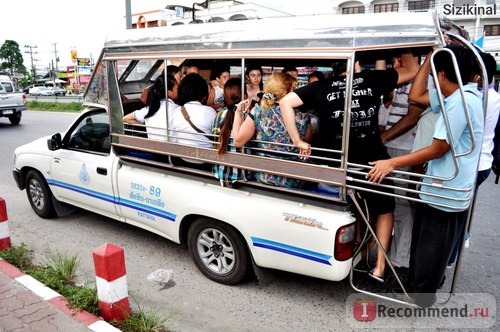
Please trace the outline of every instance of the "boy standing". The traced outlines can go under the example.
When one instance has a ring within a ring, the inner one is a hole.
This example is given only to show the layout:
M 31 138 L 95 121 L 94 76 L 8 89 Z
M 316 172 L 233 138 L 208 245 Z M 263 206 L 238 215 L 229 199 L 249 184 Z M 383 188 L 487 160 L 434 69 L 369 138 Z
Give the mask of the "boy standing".
M 447 263 L 451 255 L 454 244 L 459 237 L 465 224 L 474 187 L 484 127 L 484 116 L 481 96 L 475 83 L 470 83 L 464 86 L 464 93 L 472 125 L 472 133 L 469 129 L 457 78 L 450 53 L 444 50 L 435 54 L 434 63 L 437 74 L 437 80 L 444 98 L 444 110 L 449 126 L 448 133 L 444 116 L 440 115 L 434 129 L 432 145 L 409 154 L 385 160 L 381 160 L 369 163 L 374 166 L 366 176 L 371 182 L 379 182 L 396 168 L 428 162 L 426 175 L 436 178 L 424 177 L 422 181 L 420 198 L 426 202 L 416 204 L 416 212 L 412 235 L 409 272 L 407 286 L 410 293 L 414 293 L 414 303 L 427 308 L 435 303 L 435 294 L 444 279 Z M 430 70 L 430 54 L 417 74 L 409 97 L 412 101 L 423 105 L 430 104 L 433 109 L 439 108 L 436 90 L 427 91 L 427 81 Z M 460 66 L 460 74 L 462 82 L 467 82 L 477 67 L 474 54 L 471 50 L 452 45 L 447 47 L 455 56 Z M 458 169 L 454 163 L 454 154 L 461 155 L 457 158 Z M 472 135 L 475 141 L 474 146 L 471 139 Z

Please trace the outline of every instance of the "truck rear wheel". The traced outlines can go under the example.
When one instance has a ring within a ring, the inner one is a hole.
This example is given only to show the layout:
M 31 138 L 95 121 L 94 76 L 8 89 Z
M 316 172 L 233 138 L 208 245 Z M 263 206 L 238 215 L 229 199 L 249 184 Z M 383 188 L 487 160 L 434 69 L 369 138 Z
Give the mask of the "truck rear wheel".
M 22 115 L 22 112 L 18 112 L 11 115 L 8 117 L 10 122 L 12 125 L 16 125 L 20 123 Z
M 26 191 L 28 199 L 32 208 L 37 215 L 43 218 L 49 219 L 55 217 L 56 213 L 52 201 L 52 194 L 45 180 L 42 175 L 38 172 L 32 170 L 27 173 L 26 180 Z
M 239 233 L 235 229 L 228 225 L 208 218 L 202 218 L 193 222 L 189 229 L 188 236 L 188 247 L 193 260 L 196 265 L 201 272 L 210 279 L 223 284 L 232 285 L 237 284 L 245 278 L 249 270 L 249 257 L 247 248 L 245 242 Z

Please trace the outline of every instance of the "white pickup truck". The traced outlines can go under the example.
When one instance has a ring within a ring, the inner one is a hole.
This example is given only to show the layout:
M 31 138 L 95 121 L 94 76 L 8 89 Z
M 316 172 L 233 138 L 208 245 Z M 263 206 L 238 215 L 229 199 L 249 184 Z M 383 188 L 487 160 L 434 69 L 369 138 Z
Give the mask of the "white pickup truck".
M 1 75 L 0 78 L 0 117 L 7 117 L 11 123 L 11 124 L 15 125 L 19 124 L 22 116 L 22 111 L 27 110 L 26 104 L 27 100 L 25 95 L 21 92 L 16 92 L 13 84 L 9 77 Z
M 354 219 L 346 206 L 325 203 L 249 187 L 222 188 L 218 180 L 150 166 L 136 162 L 128 162 L 117 156 L 110 143 L 109 114 L 102 108 L 89 108 L 80 115 L 65 133 L 42 138 L 17 148 L 14 154 L 15 162 L 14 177 L 20 189 L 25 189 L 32 208 L 40 217 L 49 218 L 67 212 L 68 206 L 75 206 L 107 216 L 142 228 L 188 247 L 197 266 L 210 279 L 227 284 L 234 284 L 242 280 L 252 268 L 252 262 L 257 266 L 278 269 L 335 281 L 342 280 L 349 274 L 353 252 L 354 232 Z

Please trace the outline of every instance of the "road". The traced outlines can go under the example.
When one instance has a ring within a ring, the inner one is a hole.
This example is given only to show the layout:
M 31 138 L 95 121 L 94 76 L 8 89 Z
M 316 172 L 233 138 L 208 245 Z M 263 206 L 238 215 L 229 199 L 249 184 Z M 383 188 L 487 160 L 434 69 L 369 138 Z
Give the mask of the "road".
M 31 209 L 24 191 L 18 191 L 12 176 L 12 153 L 15 147 L 39 137 L 65 130 L 77 114 L 26 111 L 19 126 L 11 126 L 8 121 L 0 119 L 0 136 L 2 140 L 0 166 L 0 194 L 7 203 L 11 240 L 15 246 L 24 243 L 33 250 L 40 261 L 45 254 L 55 250 L 67 253 L 77 253 L 81 258 L 78 281 L 95 282 L 91 251 L 108 241 L 125 249 L 125 254 L 129 295 L 133 304 L 152 309 L 163 315 L 170 317 L 166 324 L 169 329 L 175 331 L 337 331 L 353 330 L 346 316 L 346 299 L 353 292 L 347 281 L 337 283 L 280 272 L 272 273 L 272 280 L 262 286 L 254 278 L 236 286 L 220 285 L 205 278 L 192 263 L 187 251 L 179 246 L 155 235 L 128 225 L 81 210 L 67 216 L 52 220 L 40 219 Z M 471 233 L 470 246 L 465 252 L 462 273 L 458 283 L 458 292 L 471 293 L 489 293 L 499 300 L 500 268 L 499 205 L 500 185 L 495 185 L 491 175 L 480 189 Z M 163 289 L 147 280 L 147 275 L 160 268 L 174 270 L 175 286 Z M 412 323 L 408 321 L 408 329 L 412 328 Z

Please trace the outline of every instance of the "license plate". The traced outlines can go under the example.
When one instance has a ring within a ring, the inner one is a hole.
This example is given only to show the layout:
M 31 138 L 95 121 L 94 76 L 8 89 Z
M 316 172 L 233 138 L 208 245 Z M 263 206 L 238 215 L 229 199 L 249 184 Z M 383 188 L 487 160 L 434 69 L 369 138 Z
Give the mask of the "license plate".
M 3 113 L 5 115 L 13 114 L 15 112 L 12 110 L 4 110 Z

